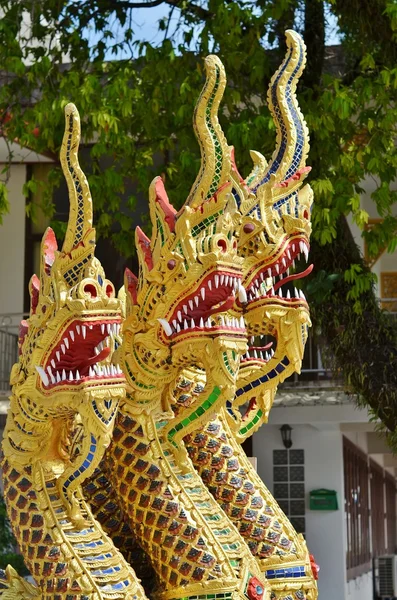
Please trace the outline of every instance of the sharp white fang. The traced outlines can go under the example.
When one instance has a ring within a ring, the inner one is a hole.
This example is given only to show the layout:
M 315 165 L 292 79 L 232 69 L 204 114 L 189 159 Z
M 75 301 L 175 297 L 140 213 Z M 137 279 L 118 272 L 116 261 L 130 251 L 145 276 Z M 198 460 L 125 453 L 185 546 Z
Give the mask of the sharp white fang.
M 69 349 L 69 340 L 65 337 L 63 341 L 66 348 Z
M 224 281 L 224 283 L 225 287 L 229 285 L 229 276 L 226 275 Z
M 49 385 L 49 379 L 46 373 L 42 367 L 38 366 L 35 367 L 44 385 L 47 386 Z
M 202 317 L 200 319 L 199 326 L 200 328 L 204 328 L 204 321 Z
M 185 306 L 184 304 L 183 309 L 184 313 L 187 314 L 188 309 L 186 304 Z
M 295 251 L 295 244 L 293 243 L 291 247 L 293 254 Z
M 61 344 L 61 350 L 64 355 L 66 351 L 65 345 L 64 347 L 64 344 Z
M 258 289 L 256 289 L 255 292 L 255 296 L 256 298 L 260 298 L 260 295 Z
M 295 258 L 292 262 L 292 268 L 295 269 Z
M 287 249 L 286 254 L 288 259 L 291 260 L 291 256 L 290 251 L 291 250 Z
M 81 332 L 80 325 L 76 325 L 76 331 L 79 336 Z
M 158 320 L 162 326 L 165 333 L 168 337 L 172 335 L 172 329 L 167 320 L 165 319 L 158 319 Z
M 257 359 L 258 357 L 258 355 L 255 349 L 253 352 L 254 357 Z
M 215 283 L 215 287 L 218 288 L 219 286 L 219 275 L 215 275 L 215 279 L 214 277 Z
M 211 328 L 211 320 L 209 317 L 208 319 L 205 325 L 206 325 L 207 328 Z
M 108 323 L 106 326 L 107 332 L 109 336 L 112 330 L 111 325 Z
M 203 302 L 205 299 L 205 289 L 203 286 L 200 291 Z
M 75 338 L 74 334 L 74 331 L 72 330 L 70 330 L 69 334 L 72 341 L 73 343 Z
M 212 290 L 212 283 L 210 279 L 208 282 L 208 287 L 211 292 Z
M 181 328 L 179 324 L 177 324 L 176 329 L 176 330 L 178 334 L 181 330 Z
M 303 292 L 304 291 L 300 291 L 300 295 L 301 299 L 305 300 L 306 302 L 306 298 Z
M 105 330 L 105 325 L 103 322 L 101 325 L 101 333 L 104 334 Z
M 295 298 L 299 298 L 300 297 L 299 294 L 298 290 L 294 287 L 294 292 Z
M 53 366 L 54 370 L 56 368 L 56 364 L 53 358 L 51 361 L 52 368 Z
M 243 329 L 245 328 L 245 322 L 243 317 L 241 315 L 240 320 L 240 328 Z
M 196 305 L 197 308 L 199 305 L 199 297 L 197 296 L 194 297 L 194 301 Z
M 282 259 L 282 264 L 285 268 L 286 266 L 286 262 L 284 256 Z
M 85 340 L 86 337 L 86 326 L 82 325 L 82 335 Z
M 78 382 L 81 378 L 78 370 L 76 370 L 76 379 Z
M 305 252 L 304 251 L 305 246 L 302 240 L 301 242 L 300 240 L 299 244 L 299 248 L 301 253 Z
M 268 268 L 267 273 L 268 273 L 268 277 L 271 278 L 272 278 L 272 272 L 271 268 Z
M 180 310 L 179 312 L 178 310 L 177 315 L 179 322 L 182 322 L 182 314 Z
M 60 352 L 58 351 L 56 351 L 56 355 L 58 363 L 60 360 Z
M 69 381 L 73 381 L 73 373 L 74 372 L 70 371 L 69 376 Z
M 48 366 L 47 369 L 47 371 L 50 376 L 52 375 L 52 371 L 50 366 Z
M 291 291 L 287 290 L 286 298 L 289 299 L 291 298 L 290 292 Z
M 89 370 L 89 377 L 94 377 L 95 375 L 95 373 L 92 367 L 90 367 Z
M 191 319 L 190 327 L 193 328 L 195 328 L 195 324 L 194 319 Z
M 279 267 L 278 263 L 276 263 L 275 268 L 277 274 L 279 274 Z
M 265 357 L 268 362 L 270 359 L 270 357 L 267 351 L 265 354 Z
M 65 381 L 66 379 L 66 374 L 65 369 L 63 369 L 62 374 L 62 380 Z
M 58 384 L 61 380 L 61 378 L 59 372 L 57 372 L 56 375 L 56 381 Z
M 184 324 L 183 322 L 184 328 L 185 330 L 189 328 L 188 324 L 186 320 L 184 320 Z
M 190 310 L 193 310 L 194 307 L 193 302 L 190 298 L 188 302 Z
M 175 320 L 173 320 L 172 323 L 175 329 L 176 329 L 177 325 L 177 321 Z
M 282 290 L 280 287 L 279 292 L 279 297 L 282 298 L 283 298 Z
M 241 303 L 247 303 L 247 294 L 245 289 L 241 284 L 240 287 L 238 289 L 238 293 L 239 299 Z
M 222 274 L 220 277 L 220 285 L 222 286 L 224 282 L 225 277 L 226 276 Z
M 308 250 L 305 244 L 304 246 L 303 253 L 304 253 L 306 264 L 308 261 Z
M 221 327 L 225 327 L 225 320 L 222 314 L 220 317 L 220 325 Z

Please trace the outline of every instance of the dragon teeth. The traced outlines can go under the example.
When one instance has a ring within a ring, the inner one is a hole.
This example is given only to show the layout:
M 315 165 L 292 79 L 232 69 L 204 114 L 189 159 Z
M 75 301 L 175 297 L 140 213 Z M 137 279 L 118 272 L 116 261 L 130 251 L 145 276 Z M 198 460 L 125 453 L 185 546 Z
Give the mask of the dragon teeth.
M 65 369 L 63 369 L 62 374 L 62 380 L 65 381 L 66 379 L 66 374 Z
M 188 302 L 190 309 L 191 310 L 193 311 L 194 305 L 193 306 L 193 301 L 189 299 Z
M 56 368 L 56 364 L 53 358 L 51 361 L 52 368 L 53 366 L 54 370 Z
M 205 299 L 205 289 L 203 286 L 200 290 L 200 292 L 203 302 Z
M 172 329 L 167 320 L 165 319 L 157 319 L 163 328 L 163 329 L 165 333 L 168 337 L 172 335 Z
M 64 355 L 66 353 L 66 349 L 64 345 L 65 344 L 61 344 L 61 350 Z
M 238 289 L 238 293 L 239 299 L 241 303 L 247 303 L 247 294 L 245 289 L 241 284 L 240 287 Z
M 210 279 L 208 282 L 208 287 L 211 292 L 212 290 L 212 283 Z
M 44 385 L 47 386 L 49 385 L 49 379 L 44 369 L 40 366 L 37 366 L 35 367 Z
M 179 312 L 178 310 L 177 315 L 179 322 L 182 322 L 182 314 L 180 310 Z
M 86 337 L 86 326 L 84 325 L 82 325 L 82 333 L 84 340 Z
M 66 348 L 69 349 L 69 340 L 65 337 L 63 341 Z
M 219 286 L 219 275 L 215 275 L 215 287 L 218 288 Z
M 187 305 L 184 305 L 183 308 L 184 313 L 187 314 L 188 310 Z
M 95 373 L 93 368 L 90 365 L 89 370 L 89 377 L 95 377 Z
M 74 331 L 72 330 L 70 330 L 69 334 L 72 341 L 73 343 L 75 338 L 74 334 Z
M 56 375 L 56 381 L 57 383 L 61 382 L 61 378 L 59 372 L 57 372 Z
M 194 301 L 196 305 L 197 308 L 199 305 L 199 297 L 197 296 L 194 297 Z

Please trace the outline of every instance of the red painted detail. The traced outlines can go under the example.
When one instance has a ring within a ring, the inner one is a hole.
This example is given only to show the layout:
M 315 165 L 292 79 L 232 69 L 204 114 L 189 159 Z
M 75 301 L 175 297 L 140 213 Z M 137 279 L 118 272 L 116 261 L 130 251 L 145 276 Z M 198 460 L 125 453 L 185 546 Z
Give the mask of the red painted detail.
M 298 180 L 300 180 L 302 175 L 311 171 L 311 167 L 307 166 L 309 167 L 301 167 L 303 168 L 297 170 L 296 173 L 289 178 L 281 182 L 276 183 L 274 186 L 276 188 L 283 188 L 288 187 L 291 182 Z
M 235 161 L 235 150 L 234 146 L 230 146 L 230 151 L 231 167 L 233 172 L 235 172 L 239 180 L 239 182 L 245 186 L 245 183 L 243 178 L 239 172 Z
M 138 304 L 137 303 L 137 294 L 138 280 L 136 276 L 127 268 L 126 267 L 124 276 L 125 278 L 125 284 L 134 305 Z
M 309 215 L 307 210 L 305 208 L 303 215 L 304 218 L 308 220 L 309 219 Z
M 248 583 L 247 592 L 248 597 L 252 600 L 260 600 L 263 598 L 264 592 L 264 587 L 261 581 L 255 577 L 251 577 Z
M 137 241 L 142 252 L 143 253 L 145 262 L 150 271 L 153 267 L 153 260 L 152 253 L 150 247 L 150 240 L 141 229 L 139 226 L 136 229 L 136 233 Z
M 174 259 L 172 259 L 168 261 L 167 264 L 168 269 L 172 270 L 174 269 L 176 265 L 176 260 Z
M 175 209 L 169 201 L 164 185 L 163 181 L 161 177 L 157 177 L 155 181 L 156 201 L 159 205 L 161 209 L 164 214 L 164 218 L 171 232 L 175 232 L 175 224 L 177 211 Z
M 248 234 L 253 232 L 255 228 L 255 225 L 252 223 L 246 223 L 243 227 L 243 231 Z
M 94 284 L 87 284 L 85 285 L 84 286 L 84 292 L 88 294 L 92 297 L 97 297 L 97 290 Z
M 49 226 L 45 232 L 43 238 L 44 263 L 46 274 L 49 275 L 53 264 L 55 259 L 55 254 L 58 248 L 58 247 L 54 231 Z
M 107 284 L 106 289 L 106 293 L 107 297 L 111 298 L 115 297 L 115 292 L 114 288 L 111 284 Z
M 37 307 L 39 299 L 40 286 L 40 282 L 37 276 L 33 275 L 29 283 L 29 289 L 31 301 L 31 310 L 32 314 L 35 314 L 36 312 Z
M 28 332 L 29 324 L 26 320 L 22 320 L 19 327 L 18 349 L 18 353 L 20 357 L 22 353 L 22 347 L 25 337 L 26 336 Z
M 220 247 L 223 253 L 226 253 L 227 249 L 227 245 L 225 240 L 223 239 L 219 239 L 217 243 L 218 247 Z
M 318 580 L 319 576 L 318 576 L 320 569 L 320 567 L 316 562 L 314 557 L 311 553 L 310 556 L 310 561 L 311 567 L 313 574 L 315 580 Z

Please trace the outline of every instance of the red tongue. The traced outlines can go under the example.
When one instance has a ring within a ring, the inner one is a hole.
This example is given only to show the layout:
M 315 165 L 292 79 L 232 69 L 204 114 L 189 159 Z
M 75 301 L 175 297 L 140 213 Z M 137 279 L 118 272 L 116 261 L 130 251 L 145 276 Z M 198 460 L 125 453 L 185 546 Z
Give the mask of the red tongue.
M 102 361 L 106 359 L 109 355 L 111 351 L 110 347 L 105 347 L 100 353 L 91 358 L 85 360 L 83 364 L 85 365 L 83 366 L 91 366 L 91 365 Z
M 310 274 L 314 267 L 312 263 L 305 271 L 291 275 L 288 277 L 277 282 L 274 287 L 274 291 L 277 291 L 281 286 L 290 281 L 298 279 L 305 277 Z
M 267 345 L 262 347 L 250 346 L 249 349 L 252 349 L 261 351 L 265 351 L 271 348 L 273 344 L 273 342 L 269 342 Z

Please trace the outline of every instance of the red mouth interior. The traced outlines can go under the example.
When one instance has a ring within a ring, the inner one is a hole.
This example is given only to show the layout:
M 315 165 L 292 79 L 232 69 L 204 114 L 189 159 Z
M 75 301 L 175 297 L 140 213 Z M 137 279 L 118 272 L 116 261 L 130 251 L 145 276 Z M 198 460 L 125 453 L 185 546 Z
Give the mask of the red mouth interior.
M 114 319 L 104 318 L 103 320 L 87 321 L 73 320 L 62 334 L 62 338 L 52 350 L 46 361 L 43 371 L 39 372 L 44 387 L 48 388 L 63 384 L 79 384 L 88 380 L 98 381 L 104 379 L 123 381 L 124 377 L 119 366 L 110 364 L 104 365 L 98 364 L 108 358 L 115 344 L 114 337 L 119 334 L 121 319 Z
M 295 238 L 290 241 L 279 258 L 272 263 L 261 267 L 261 268 L 252 279 L 247 289 L 248 304 L 262 298 L 281 298 L 287 301 L 293 302 L 306 303 L 306 299 L 302 291 L 293 288 L 292 294 L 288 289 L 284 296 L 281 288 L 286 284 L 305 277 L 309 275 L 315 266 L 311 265 L 303 272 L 289 275 L 290 266 L 295 267 L 295 260 L 300 258 L 302 253 L 307 260 L 309 249 L 307 241 L 303 238 Z M 271 278 L 273 281 L 273 286 L 269 289 L 265 289 L 263 282 Z
M 236 294 L 241 284 L 241 275 L 225 271 L 221 272 L 214 272 L 206 276 L 199 287 L 191 294 L 180 301 L 168 321 L 174 335 L 182 332 L 200 329 L 215 329 L 219 325 L 209 318 L 215 314 L 227 311 L 232 307 L 236 299 Z M 242 321 L 236 319 L 223 322 L 226 324 L 222 328 L 246 329 Z

